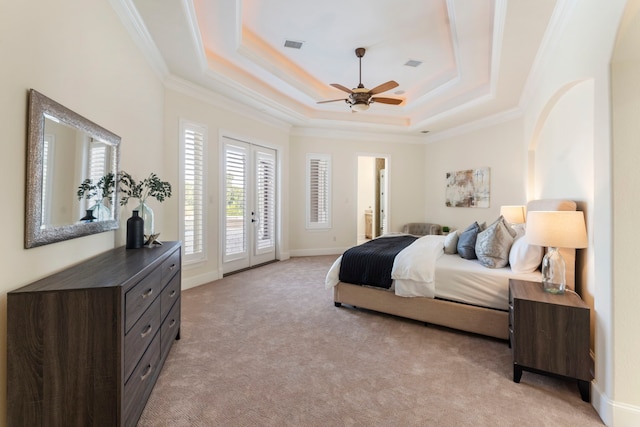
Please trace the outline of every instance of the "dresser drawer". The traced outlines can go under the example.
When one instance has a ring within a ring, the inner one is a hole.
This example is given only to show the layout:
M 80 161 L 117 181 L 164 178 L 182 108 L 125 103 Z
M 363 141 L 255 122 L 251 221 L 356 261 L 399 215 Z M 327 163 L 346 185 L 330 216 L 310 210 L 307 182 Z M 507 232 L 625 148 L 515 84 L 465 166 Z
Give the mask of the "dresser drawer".
M 125 333 L 127 333 L 140 317 L 156 298 L 160 294 L 162 287 L 161 283 L 162 271 L 160 268 L 156 268 L 147 276 L 125 294 Z
M 171 347 L 172 343 L 175 339 L 180 327 L 180 300 L 178 299 L 171 310 L 169 314 L 163 322 L 161 329 L 161 336 L 162 358 L 165 358 Z
M 167 284 L 174 276 L 180 269 L 181 265 L 181 253 L 180 248 L 171 254 L 162 264 L 160 268 L 162 272 L 162 287 L 166 286 Z
M 125 381 L 128 379 L 142 355 L 160 329 L 161 322 L 160 309 L 160 301 L 156 300 L 147 310 L 126 335 L 125 340 L 124 364 L 125 368 Z
M 181 289 L 181 278 L 178 272 L 171 280 L 167 286 L 163 291 L 161 297 L 161 316 L 163 320 L 177 299 L 180 297 Z
M 160 367 L 160 335 L 157 333 L 155 337 L 140 361 L 136 366 L 131 376 L 124 386 L 124 410 L 125 426 L 134 426 L 143 410 L 149 395 L 153 387 L 156 374 Z

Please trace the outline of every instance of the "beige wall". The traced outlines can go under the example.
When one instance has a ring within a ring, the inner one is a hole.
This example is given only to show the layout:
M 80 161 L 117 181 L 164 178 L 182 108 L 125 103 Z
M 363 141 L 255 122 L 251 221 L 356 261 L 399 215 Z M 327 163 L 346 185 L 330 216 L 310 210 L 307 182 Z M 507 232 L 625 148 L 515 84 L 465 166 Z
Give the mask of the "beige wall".
M 118 245 L 123 241 L 123 229 L 26 250 L 24 246 L 26 136 L 27 124 L 27 91 L 33 88 L 120 136 L 122 140 L 122 167 L 134 174 L 141 174 L 153 170 L 163 175 L 162 120 L 163 91 L 159 80 L 146 63 L 126 32 L 107 0 L 92 1 L 67 0 L 54 2 L 3 2 L 0 17 L 0 126 L 2 130 L 3 154 L 0 158 L 0 168 L 3 178 L 0 182 L 0 192 L 3 196 L 3 207 L 0 211 L 0 222 L 4 227 L 0 244 L 4 269 L 0 282 L 0 312 L 6 313 L 6 293 L 28 283 Z M 6 418 L 6 315 L 0 317 L 0 425 Z
M 491 223 L 498 218 L 501 205 L 520 205 L 526 202 L 524 173 L 526 162 L 522 132 L 522 120 L 512 119 L 506 122 L 443 139 L 434 138 L 427 144 L 425 160 L 427 215 L 429 221 L 448 226 L 452 229 L 464 229 L 475 221 Z M 491 183 L 490 208 L 466 208 L 446 207 L 445 202 L 446 172 L 480 168 L 489 166 Z
M 640 352 L 640 341 L 638 337 L 640 294 L 638 279 L 640 275 L 638 233 L 635 228 L 640 210 L 640 172 L 638 168 L 640 157 L 640 78 L 640 0 L 628 1 L 626 13 L 620 28 L 612 65 L 612 111 L 613 145 L 612 149 L 613 175 L 613 254 L 614 302 L 612 306 L 614 330 L 614 379 L 613 396 L 616 401 L 627 403 L 635 408 L 635 414 L 623 412 L 615 414 L 616 425 L 638 425 L 640 418 L 640 370 L 637 365 Z
M 354 134 L 350 137 L 343 134 L 332 136 L 330 132 L 324 132 L 325 136 L 294 134 L 291 138 L 290 173 L 290 198 L 291 202 L 290 235 L 291 255 L 339 254 L 356 243 L 358 218 L 361 214 L 357 209 L 358 199 L 357 190 L 358 155 L 366 155 L 388 158 L 387 173 L 389 188 L 389 231 L 400 231 L 404 223 L 416 221 L 425 221 L 425 195 L 421 188 L 425 180 L 423 159 L 425 147 L 421 144 L 397 142 L 398 138 L 389 137 L 387 141 L 378 135 L 368 139 L 366 134 Z M 307 230 L 305 226 L 305 162 L 307 153 L 330 154 L 332 161 L 332 228 L 328 230 Z

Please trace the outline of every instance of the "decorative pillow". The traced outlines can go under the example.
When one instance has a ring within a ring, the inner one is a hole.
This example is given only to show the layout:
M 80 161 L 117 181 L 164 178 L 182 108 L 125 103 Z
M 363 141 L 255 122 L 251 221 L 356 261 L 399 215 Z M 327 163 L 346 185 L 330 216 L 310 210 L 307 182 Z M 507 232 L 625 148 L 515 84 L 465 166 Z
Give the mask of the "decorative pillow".
M 518 237 L 513 244 L 509 256 L 509 262 L 511 269 L 514 273 L 529 273 L 535 271 L 540 266 L 543 256 L 544 248 L 540 246 L 528 244 L 524 237 Z
M 460 256 L 465 259 L 475 259 L 477 258 L 475 250 L 477 236 L 480 231 L 480 227 L 477 222 L 475 222 L 460 233 L 457 244 L 457 251 Z
M 449 254 L 456 254 L 457 252 L 457 246 L 459 238 L 459 232 L 457 231 L 451 231 L 446 237 L 444 243 L 444 253 Z
M 507 265 L 509 261 L 510 250 L 517 232 L 511 228 L 506 222 L 502 216 L 501 216 L 485 230 L 479 233 L 477 237 L 475 248 L 476 255 L 481 264 L 489 268 L 501 268 Z

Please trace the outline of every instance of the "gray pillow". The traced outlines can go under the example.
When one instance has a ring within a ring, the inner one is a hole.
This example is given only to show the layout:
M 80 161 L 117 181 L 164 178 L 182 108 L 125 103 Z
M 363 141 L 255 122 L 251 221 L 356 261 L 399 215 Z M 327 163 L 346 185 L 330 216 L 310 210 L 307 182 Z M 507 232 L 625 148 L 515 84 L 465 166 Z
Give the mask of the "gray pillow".
M 477 236 L 480 231 L 480 227 L 476 221 L 460 233 L 457 244 L 457 251 L 460 256 L 465 259 L 475 259 L 477 258 L 475 249 Z
M 511 228 L 506 222 L 502 216 L 501 216 L 485 230 L 479 233 L 476 240 L 475 251 L 478 259 L 483 266 L 490 268 L 501 268 L 505 266 L 509 263 L 509 256 L 512 245 L 516 236 L 516 231 Z

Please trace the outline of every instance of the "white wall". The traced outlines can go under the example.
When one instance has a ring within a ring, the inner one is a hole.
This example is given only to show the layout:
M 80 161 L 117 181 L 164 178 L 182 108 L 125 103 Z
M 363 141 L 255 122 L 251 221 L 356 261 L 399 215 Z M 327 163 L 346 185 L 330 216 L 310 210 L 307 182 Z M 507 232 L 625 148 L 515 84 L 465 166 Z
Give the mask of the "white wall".
M 144 60 L 107 1 L 60 0 L 53 2 L 23 2 L 3 1 L 0 16 L 0 95 L 0 128 L 2 132 L 3 154 L 0 158 L 0 168 L 3 178 L 0 182 L 0 192 L 3 196 L 3 207 L 0 211 L 0 223 L 4 226 L 0 245 L 4 269 L 0 282 L 0 312 L 6 313 L 6 293 L 28 283 L 123 243 L 124 229 L 104 233 L 31 249 L 24 250 L 26 136 L 27 126 L 27 90 L 33 88 L 122 137 L 122 167 L 136 176 L 154 170 L 163 176 L 162 125 L 163 90 L 159 80 Z M 6 420 L 6 315 L 0 317 L 0 420 Z M 162 218 L 162 209 L 158 209 L 158 216 Z M 127 216 L 123 212 L 123 225 Z
M 594 109 L 595 99 L 594 80 L 588 79 L 564 86 L 552 97 L 538 121 L 537 132 L 532 139 L 529 146 L 531 186 L 530 198 L 564 198 L 577 202 L 579 210 L 584 212 L 588 238 L 594 236 L 592 220 L 594 205 Z M 595 327 L 596 323 L 594 295 L 595 294 L 594 259 L 594 242 L 591 238 L 588 247 L 576 252 L 576 289 L 584 300 L 591 308 L 591 348 L 594 348 Z
M 635 362 L 638 352 L 637 327 L 638 288 L 630 285 L 637 275 L 633 267 L 637 253 L 633 228 L 633 203 L 638 199 L 628 196 L 637 191 L 637 120 L 638 103 L 637 66 L 619 66 L 619 94 L 624 96 L 616 106 L 621 117 L 628 115 L 620 129 L 620 142 L 611 142 L 609 67 L 615 37 L 625 3 L 621 0 L 604 3 L 594 0 L 567 3 L 570 18 L 560 23 L 558 32 L 537 59 L 537 66 L 531 76 L 523 101 L 523 115 L 521 119 L 433 142 L 427 147 L 427 199 L 429 203 L 427 209 L 430 220 L 452 226 L 465 226 L 473 220 L 494 218 L 498 214 L 499 204 L 519 204 L 533 198 L 572 198 L 586 214 L 590 247 L 579 256 L 584 298 L 592 308 L 595 362 L 595 379 L 592 386 L 592 403 L 607 425 L 640 425 L 640 370 Z M 444 207 L 443 172 L 483 166 L 482 161 L 492 168 L 491 208 L 484 213 L 476 209 L 458 210 Z M 493 165 L 513 162 L 505 173 L 507 180 L 495 179 Z M 613 193 L 612 175 L 626 182 L 623 191 Z M 616 261 L 616 270 L 612 273 L 612 259 L 618 260 L 617 250 L 630 254 L 626 263 Z M 611 195 L 619 195 L 619 207 L 612 207 Z M 636 31 L 633 45 L 637 55 L 640 36 Z M 614 151 L 615 173 L 611 166 L 612 147 Z M 611 234 L 612 223 L 618 232 Z M 629 97 L 635 100 L 629 106 Z
M 502 205 L 521 205 L 526 203 L 525 180 L 526 158 L 522 133 L 522 121 L 517 118 L 509 121 L 444 139 L 435 138 L 427 145 L 425 160 L 427 215 L 428 220 L 455 229 L 464 229 L 475 221 L 491 223 L 497 219 Z M 491 183 L 490 208 L 469 208 L 449 207 L 445 206 L 446 173 L 489 166 Z
M 370 209 L 375 216 L 375 177 L 376 173 L 375 164 L 375 157 L 363 156 L 358 156 L 358 175 L 357 206 L 356 217 L 357 215 L 357 235 L 360 240 L 365 238 L 365 211 Z
M 423 161 L 425 148 L 422 144 L 398 142 L 399 138 L 389 137 L 387 141 L 379 135 L 368 136 L 364 133 L 349 135 L 342 133 L 332 135 L 331 131 L 324 131 L 320 137 L 314 133 L 294 132 L 291 138 L 290 165 L 290 242 L 292 255 L 338 254 L 357 243 L 357 232 L 358 216 L 362 214 L 357 208 L 358 155 L 369 155 L 388 158 L 387 173 L 389 188 L 389 207 L 390 231 L 400 231 L 404 223 L 425 220 L 425 195 L 421 189 L 425 182 L 424 167 Z M 305 225 L 305 159 L 307 153 L 319 153 L 330 154 L 332 159 L 332 228 L 328 230 L 306 230 Z
M 632 406 L 630 411 L 614 411 L 616 425 L 640 425 L 640 370 L 638 366 L 638 356 L 640 349 L 638 334 L 640 295 L 638 280 L 640 276 L 638 233 L 635 228 L 640 210 L 640 172 L 638 168 L 640 157 L 640 0 L 629 1 L 618 37 L 612 65 L 612 112 L 613 144 L 612 148 L 613 174 L 613 255 L 614 301 L 612 309 L 613 317 L 612 322 L 615 326 L 613 340 L 614 345 L 613 400 Z
M 619 297 L 618 284 L 613 275 L 611 260 L 615 255 L 611 243 L 616 237 L 610 232 L 613 222 L 611 198 L 612 192 L 610 94 L 610 63 L 615 37 L 626 1 L 618 0 L 607 2 L 606 8 L 601 1 L 590 0 L 573 3 L 572 15 L 545 55 L 539 58 L 539 72 L 532 77 L 535 82 L 524 116 L 525 139 L 531 143 L 535 140 L 542 126 L 549 124 L 547 138 L 558 141 L 563 137 L 552 121 L 577 123 L 581 120 L 574 115 L 576 111 L 587 123 L 587 128 L 579 127 L 576 133 L 584 136 L 584 130 L 590 128 L 593 140 L 592 153 L 586 155 L 593 158 L 593 174 L 588 176 L 576 171 L 577 159 L 569 157 L 567 166 L 546 175 L 550 179 L 570 183 L 577 177 L 579 183 L 592 184 L 592 190 L 572 185 L 573 191 L 583 191 L 591 234 L 589 240 L 593 247 L 592 256 L 587 256 L 586 267 L 589 292 L 593 291 L 594 329 L 595 379 L 592 385 L 592 403 L 607 425 L 638 425 L 640 421 L 639 395 L 632 398 L 617 391 L 633 384 L 637 391 L 638 368 L 615 356 L 623 349 L 619 345 L 636 334 L 631 326 L 634 322 L 622 323 L 614 321 L 614 309 Z M 547 188 L 540 196 L 554 194 L 553 187 L 537 177 L 536 188 Z M 556 107 L 558 116 L 547 123 L 548 109 Z M 570 88 L 575 85 L 580 85 L 575 92 Z M 573 143 L 584 144 L 584 138 Z M 585 80 L 592 81 L 582 86 Z M 591 107 L 581 104 L 586 101 Z

